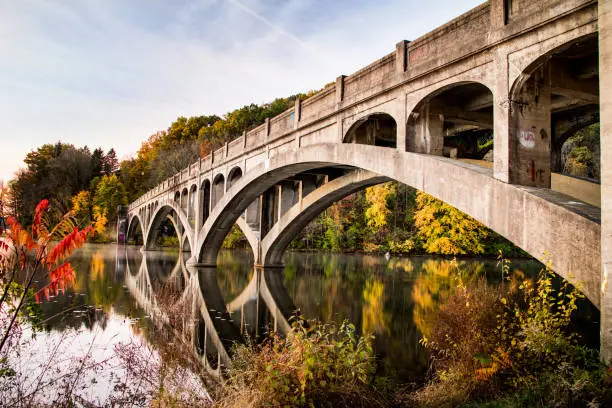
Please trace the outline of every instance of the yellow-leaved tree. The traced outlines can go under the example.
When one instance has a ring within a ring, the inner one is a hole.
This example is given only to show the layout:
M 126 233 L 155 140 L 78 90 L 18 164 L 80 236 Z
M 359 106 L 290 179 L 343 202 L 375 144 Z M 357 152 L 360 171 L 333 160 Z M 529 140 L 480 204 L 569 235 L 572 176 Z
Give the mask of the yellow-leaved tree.
M 422 241 L 423 248 L 430 253 L 455 255 L 468 253 L 479 254 L 485 252 L 485 239 L 490 236 L 490 231 L 477 221 L 466 214 L 447 204 L 419 190 L 417 194 L 417 209 L 414 215 L 415 226 L 417 227 L 419 237 Z
M 365 214 L 367 220 L 368 226 L 374 229 L 378 228 L 379 229 L 385 227 L 387 224 L 387 216 L 389 215 L 390 211 L 387 205 L 387 201 L 395 194 L 395 185 L 390 182 L 380 184 L 366 189 L 366 198 L 370 205 L 366 210 Z

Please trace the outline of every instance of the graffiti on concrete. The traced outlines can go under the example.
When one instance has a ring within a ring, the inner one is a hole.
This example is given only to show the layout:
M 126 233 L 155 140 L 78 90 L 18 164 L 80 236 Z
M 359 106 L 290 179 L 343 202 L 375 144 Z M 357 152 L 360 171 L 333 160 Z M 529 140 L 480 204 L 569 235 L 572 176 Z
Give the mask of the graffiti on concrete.
M 521 146 L 525 147 L 530 149 L 535 147 L 535 132 L 532 130 L 520 130 L 519 133 L 519 139 Z

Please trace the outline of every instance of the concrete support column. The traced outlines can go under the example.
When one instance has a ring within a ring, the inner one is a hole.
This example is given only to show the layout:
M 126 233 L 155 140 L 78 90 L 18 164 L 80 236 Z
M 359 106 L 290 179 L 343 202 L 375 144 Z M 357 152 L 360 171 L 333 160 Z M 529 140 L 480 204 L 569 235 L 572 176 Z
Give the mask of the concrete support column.
M 511 183 L 521 185 L 550 188 L 551 182 L 551 105 L 550 78 L 548 64 L 544 64 L 533 73 L 529 78 L 525 80 L 520 88 L 513 92 L 511 105 L 509 134 L 510 144 L 510 157 L 509 174 Z
M 208 210 L 209 208 L 209 216 L 213 209 L 214 189 L 214 178 L 212 177 L 213 173 L 211 172 L 210 184 L 209 203 Z
M 302 209 L 303 191 L 303 180 L 299 180 L 298 183 L 298 188 L 297 195 L 298 201 L 300 204 L 300 210 Z
M 431 103 L 427 103 L 420 109 L 417 121 L 416 130 L 415 151 L 417 152 L 443 156 L 444 138 L 443 130 L 444 118 L 441 109 Z
M 275 225 L 282 216 L 282 203 L 283 191 L 283 187 L 282 183 L 276 186 L 275 195 L 275 210 L 274 223 Z
M 317 177 L 313 175 L 303 175 L 301 176 L 302 184 L 302 191 L 301 198 L 303 198 L 312 192 L 317 189 Z
M 186 214 L 188 222 L 189 222 L 192 214 L 192 204 L 191 206 L 192 195 L 191 188 L 188 189 L 187 198 L 187 209 Z
M 600 310 L 601 314 L 601 358 L 608 363 L 612 363 L 612 282 L 610 282 L 612 273 L 612 95 L 604 91 L 600 93 L 600 125 L 601 163 L 601 243 L 602 265 L 602 277 Z M 599 69 L 600 90 L 612 89 L 612 73 L 609 68 L 612 63 L 612 0 L 599 0 L 598 5 L 599 49 L 599 66 L 607 69 Z
M 501 28 L 505 25 L 507 21 L 507 17 L 506 12 L 507 4 L 509 0 L 491 0 L 490 10 L 491 14 L 491 25 L 493 29 Z
M 270 134 L 270 118 L 265 118 L 265 136 L 266 140 L 267 140 Z
M 259 211 L 260 199 L 258 198 L 247 207 L 245 219 L 248 225 L 255 231 L 259 231 Z
M 276 200 L 277 194 L 277 186 L 274 186 L 269 189 L 260 196 L 259 211 L 259 235 L 260 241 L 263 240 L 266 235 L 275 223 L 277 215 L 277 204 Z
M 396 148 L 401 152 L 406 152 L 407 134 L 407 121 L 406 104 L 406 100 L 407 96 L 403 94 L 397 98 L 396 109 L 396 115 L 397 119 L 396 128 Z
M 279 219 L 295 204 L 298 202 L 298 192 L 299 186 L 296 186 L 296 183 L 292 181 L 286 181 L 279 184 L 280 190 L 279 207 Z
M 507 54 L 503 49 L 499 49 L 496 53 L 494 59 L 495 82 L 492 90 L 494 104 L 493 102 L 494 158 L 494 177 L 499 180 L 508 183 L 510 180 L 510 173 L 509 169 L 510 161 L 510 106 L 508 76 L 508 65 Z M 500 2 L 499 0 L 494 0 L 492 7 L 494 6 L 495 1 Z
M 298 98 L 296 98 L 294 108 L 294 116 L 293 129 L 298 129 L 301 115 L 301 100 Z
M 193 226 L 193 234 L 192 241 L 194 246 L 193 251 L 198 246 L 196 241 L 199 234 L 198 233 L 201 227 L 202 223 L 202 215 L 203 209 L 201 204 L 203 198 L 203 194 L 201 182 L 201 174 L 198 170 L 198 175 L 196 179 L 197 184 L 196 191 L 196 196 L 194 201 L 195 215 L 195 222 Z

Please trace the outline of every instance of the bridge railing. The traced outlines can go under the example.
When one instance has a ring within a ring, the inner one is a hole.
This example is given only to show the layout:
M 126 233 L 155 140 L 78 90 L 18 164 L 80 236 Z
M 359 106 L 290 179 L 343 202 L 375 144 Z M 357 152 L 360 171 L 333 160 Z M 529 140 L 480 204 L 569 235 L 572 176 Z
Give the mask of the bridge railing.
M 228 157 L 233 157 L 239 155 L 244 149 L 244 142 L 242 137 L 240 137 L 228 143 L 228 147 L 227 154 L 228 152 Z
M 246 150 L 253 149 L 265 143 L 266 136 L 265 133 L 265 123 L 253 129 L 247 133 L 246 138 L 246 144 L 245 146 Z
M 318 120 L 325 112 L 336 109 L 335 103 L 336 99 L 335 84 L 332 84 L 317 94 L 303 101 L 301 107 L 300 122 L 308 122 Z
M 293 131 L 293 126 L 291 122 L 291 116 L 294 112 L 294 108 L 292 108 L 276 116 L 270 120 L 270 135 L 278 136 L 283 135 L 289 131 Z

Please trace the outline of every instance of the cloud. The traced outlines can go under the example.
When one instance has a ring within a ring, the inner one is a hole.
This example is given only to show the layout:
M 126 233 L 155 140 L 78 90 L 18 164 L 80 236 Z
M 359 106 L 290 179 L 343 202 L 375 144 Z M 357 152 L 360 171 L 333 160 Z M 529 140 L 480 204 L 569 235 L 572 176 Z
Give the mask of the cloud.
M 358 2 L 343 0 L 328 2 L 316 0 L 202 0 L 169 2 L 158 0 L 127 2 L 116 0 L 83 0 L 78 2 L 22 0 L 18 2 L 0 0 L 0 125 L 0 133 L 3 143 L 3 159 L 0 163 L 0 179 L 10 178 L 27 152 L 42 144 L 60 140 L 77 145 L 115 147 L 120 157 L 136 151 L 142 141 L 155 131 L 166 128 L 177 116 L 210 113 L 221 114 L 250 102 L 261 103 L 278 97 L 320 88 L 342 73 L 350 73 L 393 50 L 396 42 L 404 38 L 411 39 L 476 5 L 476 0 L 409 2 L 399 0 Z

